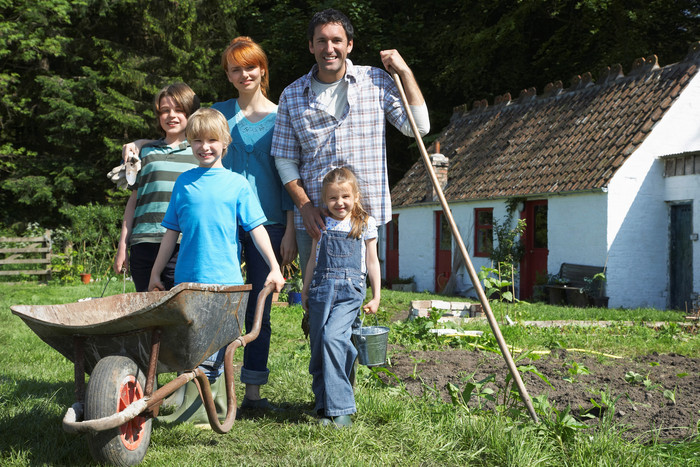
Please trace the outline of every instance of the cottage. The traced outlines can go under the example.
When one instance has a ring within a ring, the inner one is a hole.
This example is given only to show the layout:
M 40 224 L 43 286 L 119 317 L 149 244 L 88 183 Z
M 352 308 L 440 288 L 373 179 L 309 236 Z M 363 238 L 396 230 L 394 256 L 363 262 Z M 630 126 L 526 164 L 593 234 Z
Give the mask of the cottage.
M 607 68 L 594 80 L 590 72 L 574 78 L 566 89 L 560 81 L 547 85 L 540 96 L 534 88 L 524 90 L 514 101 L 509 94 L 498 97 L 490 107 L 486 101 L 476 101 L 470 111 L 464 106 L 456 108 L 450 122 L 439 137 L 442 149 L 432 162 L 441 176 L 445 194 L 476 269 L 490 265 L 489 254 L 494 220 L 504 220 L 509 206 L 528 224 L 523 238 L 526 253 L 520 265 L 518 291 L 521 298 L 530 298 L 538 275 L 558 272 L 562 263 L 605 267 L 610 306 L 685 309 L 700 289 L 700 248 L 695 248 L 700 230 L 700 206 L 694 201 L 700 197 L 700 43 L 696 43 L 682 62 L 660 68 L 656 56 L 637 59 L 626 76 L 620 64 Z M 453 274 L 466 295 L 471 282 L 455 261 L 459 254 L 420 159 L 392 189 L 393 220 L 385 229 L 381 254 L 387 279 L 414 276 L 418 290 L 439 291 Z

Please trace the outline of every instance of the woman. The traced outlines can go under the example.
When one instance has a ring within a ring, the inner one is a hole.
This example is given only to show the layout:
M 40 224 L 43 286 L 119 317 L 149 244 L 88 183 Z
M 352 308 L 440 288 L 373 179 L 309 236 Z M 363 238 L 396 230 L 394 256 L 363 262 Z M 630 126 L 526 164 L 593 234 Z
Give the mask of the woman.
M 267 98 L 269 83 L 269 74 L 267 58 L 262 48 L 249 37 L 236 37 L 222 53 L 221 64 L 227 77 L 238 93 L 238 98 L 216 103 L 212 107 L 222 112 L 228 121 L 232 139 L 223 161 L 225 167 L 246 177 L 257 194 L 267 218 L 265 226 L 281 265 L 290 264 L 297 255 L 293 215 L 293 204 L 280 179 L 270 151 L 277 106 Z M 269 372 L 267 364 L 271 331 L 270 320 L 271 296 L 267 296 L 260 334 L 256 339 L 245 347 L 243 366 L 241 372 L 241 382 L 245 384 L 245 395 L 240 408 L 271 409 L 269 402 L 260 396 L 260 386 L 267 383 Z M 246 313 L 246 332 L 252 329 L 257 295 L 262 289 L 270 268 L 258 252 L 249 234 L 241 231 L 240 236 L 242 242 L 246 267 L 246 281 L 253 285 Z

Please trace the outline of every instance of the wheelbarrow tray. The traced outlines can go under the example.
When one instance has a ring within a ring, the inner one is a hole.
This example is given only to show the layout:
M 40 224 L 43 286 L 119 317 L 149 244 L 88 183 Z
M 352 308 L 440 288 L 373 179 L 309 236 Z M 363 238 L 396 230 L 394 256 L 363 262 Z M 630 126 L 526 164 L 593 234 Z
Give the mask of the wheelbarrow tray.
M 129 293 L 59 305 L 21 305 L 11 306 L 12 312 L 18 316 L 45 342 L 74 363 L 77 338 L 83 341 L 85 369 L 89 374 L 101 358 L 110 355 L 122 355 L 130 357 L 142 368 L 147 368 L 151 349 L 152 330 L 157 327 L 160 331 L 160 350 L 158 360 L 158 372 L 170 372 L 191 370 L 198 366 L 207 357 L 245 333 L 245 313 L 250 285 L 228 286 L 192 283 L 182 283 L 167 292 Z

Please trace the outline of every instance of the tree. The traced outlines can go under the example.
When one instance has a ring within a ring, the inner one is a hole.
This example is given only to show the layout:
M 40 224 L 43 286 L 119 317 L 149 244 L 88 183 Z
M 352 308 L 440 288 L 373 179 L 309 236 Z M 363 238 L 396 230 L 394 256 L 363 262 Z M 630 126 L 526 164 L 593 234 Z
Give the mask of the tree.
M 510 92 L 515 98 L 522 89 L 557 80 L 567 81 L 571 76 L 618 63 L 627 68 L 634 58 L 657 53 L 663 65 L 683 59 L 690 43 L 700 38 L 700 2 L 696 0 L 469 0 L 405 0 L 325 1 L 259 0 L 119 0 L 5 0 L 0 4 L 0 225 L 31 220 L 50 226 L 66 222 L 59 207 L 121 201 L 105 174 L 119 161 L 120 147 L 125 141 L 156 135 L 151 100 L 158 89 L 173 81 L 186 81 L 206 104 L 231 97 L 233 92 L 219 65 L 221 52 L 233 37 L 241 34 L 253 37 L 268 52 L 271 69 L 271 99 L 276 100 L 286 85 L 308 71 L 314 62 L 307 48 L 306 28 L 312 13 L 332 5 L 344 11 L 356 25 L 356 39 L 351 58 L 355 63 L 380 66 L 379 50 L 397 48 L 411 66 L 425 96 L 431 115 L 432 134 L 437 134 L 448 121 L 455 106 Z M 398 181 L 419 156 L 413 141 L 390 129 L 388 133 L 390 184 Z
M 63 221 L 57 209 L 66 204 L 84 204 L 90 201 L 104 202 L 111 186 L 105 175 L 120 159 L 121 143 L 139 137 L 155 136 L 152 98 L 159 88 L 170 82 L 184 81 L 193 86 L 203 100 L 213 100 L 227 84 L 224 78 L 212 80 L 212 66 L 231 35 L 235 34 L 236 19 L 250 0 L 210 2 L 190 0 L 172 2 L 163 0 L 106 2 L 91 0 L 63 0 L 41 1 L 25 0 L 3 3 L 0 44 L 0 57 L 3 61 L 0 89 L 4 98 L 0 110 L 0 202 L 0 221 L 7 224 L 20 220 L 38 220 L 48 226 Z

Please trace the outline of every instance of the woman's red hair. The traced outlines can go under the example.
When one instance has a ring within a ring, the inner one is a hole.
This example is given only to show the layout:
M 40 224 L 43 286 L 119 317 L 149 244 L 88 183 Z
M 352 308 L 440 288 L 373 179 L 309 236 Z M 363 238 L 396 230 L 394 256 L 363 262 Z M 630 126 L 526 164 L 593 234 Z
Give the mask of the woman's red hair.
M 222 54 L 221 59 L 221 65 L 225 72 L 228 71 L 228 67 L 233 61 L 243 67 L 250 66 L 258 66 L 261 70 L 261 91 L 266 98 L 269 90 L 269 73 L 267 56 L 261 47 L 249 37 L 245 36 L 241 36 L 233 39 L 229 45 Z

